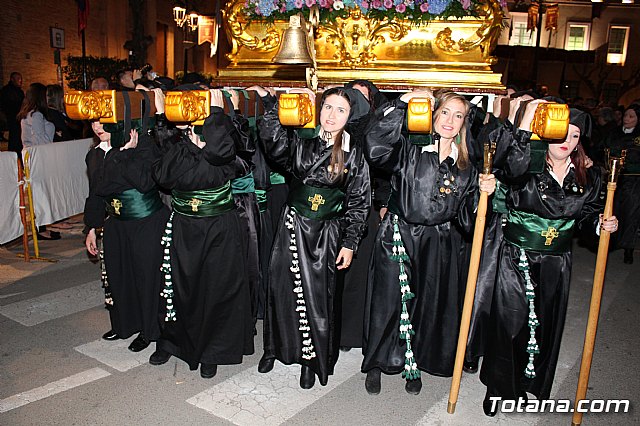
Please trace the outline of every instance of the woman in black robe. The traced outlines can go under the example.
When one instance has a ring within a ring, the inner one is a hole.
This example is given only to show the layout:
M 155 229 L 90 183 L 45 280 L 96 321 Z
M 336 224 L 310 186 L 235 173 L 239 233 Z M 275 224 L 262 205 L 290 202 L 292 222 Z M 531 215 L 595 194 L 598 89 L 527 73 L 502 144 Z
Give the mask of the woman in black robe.
M 347 89 L 335 88 L 324 92 L 321 103 L 320 124 L 312 138 L 304 139 L 296 132 L 289 133 L 279 122 L 275 98 L 269 97 L 263 88 L 260 92 L 267 111 L 259 125 L 259 134 L 267 155 L 293 176 L 290 186 L 289 198 L 281 216 L 272 252 L 264 327 L 265 352 L 259 364 L 259 372 L 270 372 L 276 359 L 286 364 L 302 364 L 300 386 L 307 389 L 314 385 L 316 374 L 324 387 L 338 358 L 339 330 L 335 330 L 335 316 L 341 306 L 341 299 L 336 296 L 336 275 L 342 270 L 348 268 L 363 233 L 370 205 L 369 172 L 361 148 L 350 142 L 350 136 L 344 129 L 348 119 L 353 119 L 366 112 L 355 105 L 355 95 Z
M 212 90 L 211 110 L 202 127 L 203 139 L 195 134 L 192 126 L 187 126 L 175 135 L 168 131 L 161 139 L 165 150 L 159 161 L 154 164 L 154 177 L 161 186 L 172 191 L 172 204 L 174 211 L 167 225 L 163 242 L 165 249 L 163 268 L 165 279 L 163 294 L 166 299 L 163 333 L 150 360 L 151 365 L 165 364 L 172 354 L 185 361 L 193 371 L 200 365 L 200 373 L 203 378 L 213 378 L 217 372 L 217 364 L 241 364 L 244 355 L 253 354 L 253 327 L 250 294 L 243 252 L 241 223 L 233 201 L 230 182 L 235 176 L 236 147 L 240 145 L 242 136 L 230 118 L 223 111 L 223 94 L 218 90 Z
M 141 351 L 160 336 L 159 306 L 162 277 L 160 270 L 162 258 L 161 238 L 169 212 L 160 199 L 157 186 L 152 177 L 151 166 L 160 153 L 149 132 L 131 130 L 130 140 L 125 144 L 123 130 L 116 130 L 113 124 L 108 133 L 102 124 L 96 120 L 91 126 L 101 143 L 87 154 L 86 160 L 89 178 L 89 196 L 85 203 L 84 220 L 89 230 L 86 240 L 87 249 L 93 256 L 98 253 L 96 241 L 96 228 L 103 227 L 104 260 L 112 304 L 109 308 L 112 329 L 103 335 L 104 340 L 126 339 L 136 332 L 140 333 L 128 348 L 135 352 Z M 157 110 L 163 111 L 163 98 L 157 94 Z M 105 221 L 105 208 L 108 215 Z
M 605 147 L 611 156 L 620 156 L 624 149 L 626 154 L 622 175 L 619 180 L 615 203 L 615 209 L 620 221 L 620 230 L 615 239 L 615 247 L 624 249 L 624 263 L 633 264 L 633 253 L 635 248 L 638 230 L 640 225 L 640 105 L 634 103 L 624 111 L 623 120 L 623 125 L 607 136 L 604 142 Z
M 524 155 L 514 155 L 505 163 L 503 179 L 509 186 L 506 197 L 508 214 L 498 258 L 498 272 L 495 285 L 490 318 L 490 331 L 480 378 L 487 388 L 482 410 L 489 416 L 494 416 L 498 410 L 493 398 L 516 400 L 530 392 L 540 400 L 549 398 L 557 363 L 567 307 L 571 268 L 571 247 L 574 225 L 581 231 L 596 232 L 603 206 L 600 196 L 601 177 L 598 169 L 586 167 L 585 155 L 579 139 L 588 135 L 590 128 L 590 119 L 586 113 L 576 109 L 571 109 L 571 123 L 565 142 L 550 144 L 546 158 L 547 167 L 540 173 L 528 172 L 531 160 L 529 139 L 531 134 L 528 130 L 539 100 L 528 104 L 521 124 L 512 134 L 504 133 L 504 137 L 513 140 L 514 150 L 519 149 Z M 617 228 L 617 219 L 613 216 L 600 225 L 608 231 L 613 233 Z
M 425 144 L 423 135 L 416 144 L 413 135 L 409 135 L 404 127 L 408 102 L 413 97 L 433 97 L 429 91 L 414 91 L 378 109 L 367 134 L 365 153 L 371 165 L 391 173 L 391 193 L 387 213 L 379 227 L 373 254 L 367 292 L 362 371 L 367 373 L 365 387 L 370 394 L 379 394 L 381 372 L 401 375 L 407 379 L 406 392 L 417 395 L 421 389 L 420 370 L 439 376 L 451 376 L 453 369 L 464 288 L 457 257 L 460 251 L 460 234 L 451 228 L 457 224 L 468 233 L 473 225 L 473 214 L 478 201 L 479 178 L 477 172 L 469 163 L 466 147 L 466 116 L 470 107 L 465 98 L 452 92 L 441 92 L 438 99 L 439 104 L 434 113 L 434 144 Z M 495 179 L 489 175 L 481 177 L 480 187 L 490 193 L 495 189 Z
M 497 98 L 494 102 L 493 114 L 488 121 L 481 129 L 476 139 L 476 151 L 480 153 L 484 143 L 496 143 L 496 149 L 494 156 L 494 173 L 496 177 L 496 190 L 491 199 L 491 208 L 487 215 L 486 225 L 483 241 L 472 314 L 470 322 L 467 347 L 463 366 L 463 370 L 468 373 L 475 374 L 478 370 L 479 358 L 483 356 L 488 339 L 489 327 L 489 319 L 498 265 L 497 263 L 498 255 L 503 236 L 502 229 L 506 221 L 507 206 L 505 201 L 507 185 L 501 183 L 502 173 L 501 169 L 496 169 L 495 165 L 506 161 L 507 156 L 513 156 L 510 162 L 518 162 L 524 154 L 521 150 L 512 149 L 511 138 L 503 136 L 506 131 L 510 135 L 513 130 L 513 124 L 520 102 L 534 99 L 528 94 L 511 99 L 507 104 L 502 101 L 506 99 Z M 504 122 L 499 118 L 504 116 Z M 477 167 L 483 166 L 479 163 Z

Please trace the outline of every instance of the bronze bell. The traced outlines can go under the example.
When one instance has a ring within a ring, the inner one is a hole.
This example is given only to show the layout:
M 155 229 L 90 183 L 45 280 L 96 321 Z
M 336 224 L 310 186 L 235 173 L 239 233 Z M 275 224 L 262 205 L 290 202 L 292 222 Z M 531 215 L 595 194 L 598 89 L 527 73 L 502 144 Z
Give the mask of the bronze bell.
M 285 31 L 277 54 L 273 57 L 272 62 L 281 64 L 300 65 L 311 65 L 313 62 L 309 49 L 308 34 L 302 26 L 304 23 L 303 18 L 299 15 L 295 15 L 290 17 L 289 27 Z

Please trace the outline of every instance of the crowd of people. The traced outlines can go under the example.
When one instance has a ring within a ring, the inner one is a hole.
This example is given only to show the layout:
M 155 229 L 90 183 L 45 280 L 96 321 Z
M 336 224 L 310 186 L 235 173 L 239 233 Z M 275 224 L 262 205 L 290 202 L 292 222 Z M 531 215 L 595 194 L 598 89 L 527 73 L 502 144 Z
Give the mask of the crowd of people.
M 244 117 L 239 108 L 243 91 L 211 89 L 210 113 L 202 126 L 166 121 L 162 84 L 123 73 L 123 88 L 155 91 L 156 116 L 115 124 L 91 123 L 97 144 L 86 157 L 90 191 L 85 206 L 86 246 L 91 255 L 99 255 L 98 229 L 102 229 L 111 329 L 102 336 L 107 340 L 124 339 L 138 333 L 128 348 L 136 353 L 155 341 L 156 347 L 148 362 L 160 366 L 175 355 L 204 378 L 215 377 L 219 365 L 237 364 L 253 351 L 257 320 L 263 319 L 264 350 L 257 371 L 268 374 L 277 362 L 300 365 L 300 387 L 326 386 L 342 349 L 362 348 L 366 392 L 379 394 L 382 374 L 402 376 L 407 394 L 421 393 L 421 375 L 452 376 L 474 225 L 480 191 L 491 199 L 464 371 L 475 373 L 483 357 L 480 379 L 487 387 L 483 408 L 488 416 L 496 415 L 490 398 L 550 397 L 567 310 L 573 236 L 617 231 L 616 246 L 624 249 L 624 262 L 631 263 L 640 220 L 640 104 L 626 108 L 618 125 L 607 122 L 605 109 L 597 123 L 582 109 L 571 108 L 566 138 L 532 143 L 531 123 L 540 104 L 564 101 L 527 91 L 497 97 L 490 114 L 453 91 L 415 90 L 389 99 L 370 82 L 358 80 L 317 93 L 295 88 L 289 93 L 303 93 L 320 105 L 316 129 L 295 129 L 281 125 L 276 90 L 252 85 L 265 113 L 257 117 Z M 65 118 L 58 89 L 32 84 L 18 113 L 24 146 L 52 142 Z M 613 216 L 603 219 L 606 157 L 626 153 L 626 162 Z M 427 134 L 408 130 L 408 105 L 416 99 L 428 99 L 432 106 L 432 131 Z M 481 174 L 483 144 L 497 144 L 492 173 Z M 93 90 L 109 87 L 105 78 L 92 82 Z M 194 81 L 176 90 L 202 90 Z M 161 200 L 170 193 L 170 207 Z

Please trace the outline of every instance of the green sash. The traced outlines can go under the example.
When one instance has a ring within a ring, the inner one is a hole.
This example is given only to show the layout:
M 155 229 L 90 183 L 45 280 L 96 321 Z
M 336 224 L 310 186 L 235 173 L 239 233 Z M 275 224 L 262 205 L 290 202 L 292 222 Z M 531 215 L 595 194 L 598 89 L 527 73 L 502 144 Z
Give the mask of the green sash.
M 255 184 L 252 172 L 249 172 L 248 174 L 242 177 L 234 179 L 231 182 L 232 193 L 235 194 L 255 193 Z
M 162 208 L 163 204 L 160 198 L 158 191 L 154 190 L 144 194 L 134 189 L 130 189 L 121 193 L 111 195 L 105 199 L 107 213 L 112 217 L 122 220 L 132 220 L 141 219 L 149 216 Z
M 220 215 L 236 208 L 233 200 L 230 181 L 220 187 L 194 191 L 182 191 L 172 190 L 172 204 L 174 211 L 186 216 L 195 217 L 212 217 Z
M 267 199 L 266 190 L 262 189 L 255 189 L 256 198 L 258 205 L 260 213 L 264 213 L 267 209 Z
M 507 186 L 497 181 L 496 189 L 493 195 L 492 200 L 492 207 L 494 213 L 500 213 L 504 214 L 509 212 L 506 206 L 506 202 Z
M 503 229 L 505 239 L 515 245 L 526 250 L 554 253 L 564 253 L 570 250 L 573 233 L 574 219 L 548 219 L 542 218 L 534 214 L 520 211 L 509 211 L 506 225 Z
M 342 211 L 345 195 L 341 190 L 330 188 L 319 188 L 306 185 L 297 179 L 293 179 L 290 185 L 290 189 L 288 201 L 288 205 L 299 214 L 311 219 L 328 220 L 336 217 L 340 215 Z
M 273 185 L 283 184 L 286 183 L 285 177 L 278 173 L 272 171 L 269 178 L 270 180 L 270 184 Z

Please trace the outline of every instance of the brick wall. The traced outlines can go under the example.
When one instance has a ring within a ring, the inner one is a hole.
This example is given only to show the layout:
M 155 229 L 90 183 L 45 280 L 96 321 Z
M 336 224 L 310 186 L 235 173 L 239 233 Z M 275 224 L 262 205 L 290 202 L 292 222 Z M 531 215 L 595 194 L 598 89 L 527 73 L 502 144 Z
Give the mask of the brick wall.
M 0 29 L 0 79 L 5 85 L 12 71 L 22 72 L 23 78 L 23 88 L 34 82 L 49 84 L 58 82 L 57 67 L 54 63 L 54 50 L 50 44 L 50 27 L 63 28 L 65 48 L 61 50 L 62 63 L 66 64 L 66 55 L 81 55 L 81 40 L 77 30 L 77 5 L 75 0 L 0 0 Z M 90 4 L 90 16 L 86 36 L 86 50 L 88 55 L 102 56 L 108 54 L 107 31 L 107 23 L 104 18 L 107 14 L 107 4 L 112 2 L 93 0 Z M 122 48 L 122 55 L 126 56 L 126 52 Z

